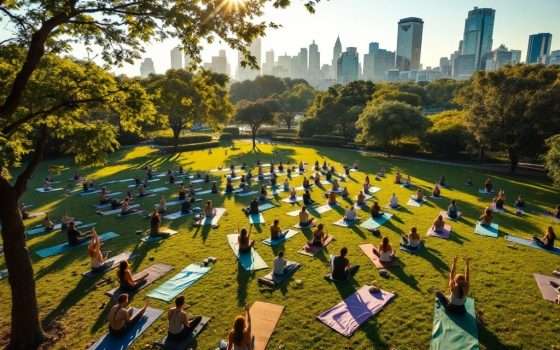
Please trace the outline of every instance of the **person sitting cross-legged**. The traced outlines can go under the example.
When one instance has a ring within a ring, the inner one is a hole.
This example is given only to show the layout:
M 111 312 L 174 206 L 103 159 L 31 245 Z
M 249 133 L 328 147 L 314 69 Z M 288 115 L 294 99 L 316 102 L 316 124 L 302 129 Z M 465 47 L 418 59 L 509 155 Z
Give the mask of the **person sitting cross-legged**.
M 372 252 L 378 257 L 380 262 L 385 263 L 391 263 L 395 257 L 395 253 L 389 241 L 389 237 L 383 237 L 382 242 L 379 247 L 379 248 L 374 247 L 372 248 Z
M 328 195 L 328 199 L 327 204 L 331 206 L 333 206 L 337 205 L 337 201 L 336 199 L 337 197 L 336 192 L 332 191 L 330 191 L 330 193 Z
M 359 265 L 351 265 L 347 257 L 348 250 L 345 246 L 340 251 L 339 255 L 332 258 L 331 265 L 331 275 L 332 279 L 340 281 L 344 281 L 349 279 L 357 273 L 359 269 Z
M 284 257 L 284 253 L 283 251 L 279 251 L 277 257 L 274 259 L 273 264 L 273 274 L 276 276 L 281 277 L 284 275 L 286 266 L 287 266 L 287 262 Z
M 172 341 L 180 341 L 189 337 L 195 328 L 200 322 L 203 319 L 199 316 L 197 316 L 192 319 L 186 310 L 191 306 L 185 304 L 185 296 L 180 296 L 175 299 L 175 307 L 172 307 L 168 312 L 168 338 Z
M 279 220 L 277 219 L 275 219 L 270 227 L 270 239 L 272 240 L 276 240 L 283 239 L 285 235 L 285 233 L 281 228 L 279 224 Z
M 393 193 L 390 199 L 390 200 L 389 204 L 390 208 L 395 209 L 399 207 L 398 199 L 395 193 Z
M 556 236 L 555 232 L 552 226 L 549 226 L 545 235 L 541 238 L 537 237 L 538 236 L 533 236 L 533 239 L 536 244 L 545 249 L 550 250 L 554 249 L 554 245 L 556 237 Z
M 371 217 L 374 218 L 378 218 L 382 216 L 383 214 L 383 212 L 382 212 L 378 202 L 376 201 L 375 201 L 372 206 L 370 210 Z
M 53 230 L 55 225 L 53 221 L 51 219 L 50 221 L 49 214 L 47 213 L 45 213 L 45 215 L 42 221 L 42 225 L 45 231 L 51 231 Z
M 94 228 L 93 230 L 92 228 L 90 242 L 88 246 L 88 254 L 90 258 L 91 262 L 91 270 L 95 272 L 104 271 L 104 265 L 106 261 L 107 257 L 101 250 L 101 241 Z
M 108 315 L 109 325 L 109 333 L 113 336 L 119 337 L 123 336 L 137 323 L 141 320 L 148 306 L 148 302 L 147 301 L 142 309 L 134 315 L 134 309 L 129 307 L 129 298 L 128 294 L 124 293 L 118 296 L 118 303 L 111 308 Z
M 308 205 L 312 205 L 314 204 L 314 200 L 311 197 L 310 191 L 306 189 L 302 197 L 303 201 L 303 204 L 307 206 Z
M 438 185 L 437 183 L 434 187 L 434 188 L 432 192 L 432 196 L 436 198 L 442 197 L 441 196 L 441 191 L 439 183 Z
M 366 206 L 366 198 L 364 193 L 362 192 L 364 191 L 360 191 L 357 196 L 356 199 L 356 205 L 360 207 L 362 207 Z
M 525 210 L 526 205 L 524 200 L 521 195 L 519 195 L 516 200 L 514 206 L 516 210 L 516 214 L 522 214 Z
M 228 340 L 226 350 L 252 350 L 254 341 L 252 334 L 251 322 L 251 318 L 249 309 L 246 305 L 245 310 L 245 315 L 240 315 L 236 317 L 233 326 L 228 335 Z
M 310 217 L 308 212 L 307 211 L 305 206 L 302 206 L 301 210 L 299 213 L 299 226 L 302 227 L 309 227 L 313 225 L 313 221 L 314 219 Z
M 323 247 L 327 239 L 328 235 L 325 233 L 323 224 L 318 224 L 317 229 L 313 232 L 313 236 L 312 240 L 308 242 L 309 247 L 310 246 L 319 247 Z
M 148 282 L 147 281 L 148 273 L 143 275 L 138 278 L 134 279 L 128 261 L 124 260 L 119 263 L 119 267 L 117 272 L 117 276 L 119 281 L 119 287 L 120 291 L 128 293 L 132 293 L 136 291 Z
M 432 230 L 437 233 L 442 233 L 445 229 L 445 222 L 442 215 L 438 215 L 436 219 L 434 221 L 432 225 Z
M 345 212 L 344 217 L 344 221 L 351 223 L 355 222 L 357 219 L 357 214 L 355 209 L 353 206 L 349 206 Z
M 90 231 L 83 233 L 78 230 L 75 225 L 75 221 L 71 221 L 68 225 L 68 227 L 66 231 L 68 244 L 71 246 L 76 246 L 81 244 L 89 240 L 92 233 L 92 231 Z
M 416 227 L 412 227 L 408 235 L 402 235 L 401 237 L 401 241 L 400 245 L 404 248 L 410 250 L 415 250 L 419 248 L 421 244 L 421 240 Z
M 259 202 L 257 198 L 255 198 L 250 202 L 249 206 L 243 209 L 246 215 L 258 215 L 259 213 Z
M 449 205 L 447 209 L 447 216 L 451 219 L 457 219 L 459 215 L 458 209 L 455 200 L 452 200 Z
M 163 238 L 169 237 L 169 234 L 160 232 L 161 219 L 160 214 L 158 210 L 154 209 L 151 216 L 150 217 L 150 231 L 149 236 L 152 237 L 165 237 Z
M 493 213 L 492 209 L 488 207 L 488 208 L 485 209 L 483 214 L 479 217 L 481 225 L 488 226 L 492 224 L 493 214 Z

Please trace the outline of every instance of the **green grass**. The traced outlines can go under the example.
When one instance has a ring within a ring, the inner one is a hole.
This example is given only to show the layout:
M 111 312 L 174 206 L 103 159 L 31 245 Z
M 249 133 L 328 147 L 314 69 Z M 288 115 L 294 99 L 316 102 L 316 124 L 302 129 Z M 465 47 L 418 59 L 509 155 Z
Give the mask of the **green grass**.
M 251 198 L 212 196 L 214 204 L 228 209 L 218 229 L 206 230 L 191 228 L 191 218 L 182 218 L 170 224 L 179 234 L 160 244 L 140 245 L 135 230 L 148 228 L 148 220 L 137 215 L 126 218 L 96 216 L 92 206 L 98 197 L 64 196 L 60 193 L 40 194 L 33 189 L 41 185 L 49 165 L 63 165 L 68 169 L 56 178 L 65 181 L 71 177 L 74 168 L 69 160 L 57 160 L 43 163 L 28 188 L 24 201 L 35 204 L 33 210 L 49 210 L 54 218 L 66 213 L 86 222 L 98 222 L 98 232 L 115 231 L 122 236 L 106 243 L 106 249 L 116 252 L 131 250 L 137 255 L 133 267 L 138 271 L 156 262 L 173 264 L 176 271 L 191 263 L 214 255 L 218 260 L 212 272 L 184 293 L 194 313 L 213 317 L 209 327 L 198 339 L 200 349 L 213 349 L 231 326 L 234 317 L 241 312 L 243 305 L 259 300 L 286 305 L 286 309 L 270 342 L 268 349 L 425 349 L 429 347 L 432 325 L 434 292 L 447 287 L 447 265 L 454 256 L 469 256 L 473 258 L 471 295 L 476 299 L 476 309 L 485 322 L 479 325 L 481 346 L 486 349 L 560 349 L 560 320 L 558 307 L 543 300 L 532 276 L 533 271 L 548 274 L 560 264 L 560 257 L 525 247 L 509 248 L 502 236 L 506 234 L 528 237 L 542 232 L 551 222 L 538 213 L 557 204 L 559 194 L 545 180 L 510 177 L 487 173 L 468 168 L 372 157 L 355 151 L 326 148 L 259 145 L 260 153 L 250 153 L 249 143 L 239 142 L 236 147 L 184 153 L 171 156 L 162 156 L 148 147 L 128 148 L 114 154 L 106 167 L 80 170 L 93 179 L 127 178 L 143 174 L 141 169 L 146 163 L 163 170 L 180 165 L 188 169 L 205 171 L 230 162 L 270 161 L 273 152 L 278 160 L 306 161 L 327 160 L 340 170 L 342 164 L 359 163 L 361 171 L 347 184 L 353 197 L 361 186 L 366 173 L 372 175 L 382 166 L 388 169 L 387 178 L 373 184 L 383 189 L 376 195 L 383 206 L 394 191 L 403 204 L 412 192 L 392 184 L 396 170 L 412 175 L 413 183 L 428 190 L 442 173 L 453 188 L 443 190 L 443 196 L 457 200 L 465 219 L 454 224 L 451 240 L 427 238 L 427 250 L 416 256 L 399 253 L 402 264 L 388 279 L 383 279 L 358 247 L 362 242 L 378 243 L 380 239 L 361 229 L 346 229 L 331 225 L 342 215 L 334 209 L 320 217 L 336 240 L 329 246 L 328 253 L 336 253 L 343 246 L 348 246 L 350 261 L 362 266 L 353 285 L 339 286 L 326 282 L 322 277 L 328 270 L 327 255 L 313 259 L 296 253 L 305 242 L 307 233 L 297 235 L 285 244 L 287 258 L 301 262 L 303 267 L 294 277 L 303 281 L 301 289 L 292 281 L 285 288 L 272 292 L 259 290 L 256 280 L 268 270 L 250 274 L 240 270 L 225 237 L 239 226 L 248 226 L 248 220 L 240 210 Z M 49 321 L 56 320 L 63 325 L 65 336 L 56 343 L 56 349 L 82 349 L 106 332 L 107 300 L 103 293 L 116 284 L 114 271 L 108 274 L 113 280 L 112 284 L 95 287 L 97 280 L 82 279 L 80 274 L 90 266 L 85 249 L 78 249 L 67 254 L 45 259 L 32 255 L 42 317 Z M 348 339 L 334 332 L 316 320 L 315 316 L 337 303 L 360 286 L 372 282 L 397 294 L 397 298 Z M 500 226 L 500 239 L 487 238 L 473 234 L 475 220 L 490 199 L 478 196 L 477 189 L 487 176 L 492 177 L 496 187 L 506 189 L 509 205 L 519 193 L 529 204 L 529 215 L 521 218 L 510 214 L 497 214 L 496 221 Z M 414 224 L 423 235 L 434 218 L 449 202 L 441 199 L 418 208 L 407 207 L 394 213 L 393 219 L 380 230 L 396 245 L 400 233 L 407 232 Z M 3 280 L 0 286 L 0 333 L 8 332 L 10 303 L 8 282 Z M 161 338 L 166 332 L 166 317 L 162 317 L 134 345 L 134 350 Z M 57 233 L 33 237 L 28 241 L 30 252 L 62 242 L 65 238 Z M 281 206 L 264 213 L 268 225 L 274 218 L 279 218 L 284 227 L 293 225 L 297 219 L 284 215 L 292 206 L 282 202 Z M 260 243 L 269 233 L 264 225 L 259 232 L 253 230 L 258 253 L 270 264 L 274 256 L 274 250 Z M 174 274 L 172 272 L 134 298 L 133 305 L 140 305 L 145 294 Z M 158 201 L 158 197 L 140 200 L 146 210 Z M 323 191 L 315 190 L 312 194 L 315 200 L 324 202 Z M 170 305 L 150 299 L 151 306 L 166 309 Z M 126 185 L 110 185 L 111 190 L 126 190 Z M 464 184 L 469 176 L 476 186 L 466 188 Z M 302 180 L 299 176 L 293 183 L 300 186 Z M 37 222 L 31 220 L 25 223 L 30 226 Z M 176 193 L 168 191 L 169 198 Z

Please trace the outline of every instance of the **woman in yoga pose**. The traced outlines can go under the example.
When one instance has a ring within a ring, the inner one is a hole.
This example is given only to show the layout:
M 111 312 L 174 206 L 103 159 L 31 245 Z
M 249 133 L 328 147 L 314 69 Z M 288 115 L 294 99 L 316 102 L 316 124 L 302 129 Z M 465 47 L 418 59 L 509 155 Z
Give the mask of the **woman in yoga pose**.
M 502 190 L 501 189 L 498 193 L 498 194 L 494 199 L 494 206 L 496 210 L 504 210 L 505 198 L 506 200 L 505 192 Z
M 447 209 L 447 214 L 448 218 L 453 219 L 457 219 L 459 214 L 457 206 L 455 200 L 451 200 L 451 201 Z
M 516 200 L 514 205 L 516 209 L 516 213 L 518 214 L 522 214 L 524 212 L 525 208 L 525 202 L 522 197 L 523 196 L 519 195 Z
M 68 225 L 67 232 L 67 239 L 68 245 L 72 246 L 76 246 L 81 244 L 89 240 L 93 230 L 83 233 L 78 230 L 75 226 L 75 222 L 71 221 Z
M 48 213 L 45 213 L 45 216 L 42 221 L 42 225 L 46 232 L 47 231 L 51 231 L 53 230 L 55 225 L 53 221 L 50 220 L 49 215 Z
M 91 237 L 90 242 L 88 246 L 88 254 L 90 258 L 91 264 L 91 270 L 94 272 L 99 272 L 104 270 L 107 257 L 102 253 L 101 248 L 101 241 L 94 228 L 91 231 Z
M 556 237 L 555 231 L 554 230 L 552 226 L 549 226 L 545 235 L 541 238 L 537 237 L 538 236 L 533 236 L 533 240 L 534 240 L 536 244 L 545 249 L 550 250 L 554 249 L 554 244 Z
M 255 241 L 250 239 L 250 233 L 246 230 L 248 229 L 242 228 L 238 236 L 239 253 L 242 253 L 249 252 L 254 245 Z
M 382 216 L 383 214 L 380 207 L 378 202 L 376 201 L 375 200 L 370 210 L 371 217 L 373 218 L 377 218 Z
M 160 232 L 161 218 L 160 214 L 158 210 L 154 209 L 150 218 L 150 231 L 149 235 L 152 237 L 168 237 L 169 235 L 168 233 L 164 233 Z
M 324 226 L 323 224 L 319 224 L 316 229 L 313 233 L 313 237 L 311 241 L 307 243 L 310 246 L 319 247 L 323 247 L 328 237 L 324 230 Z
M 492 209 L 488 207 L 488 208 L 485 209 L 483 213 L 479 218 L 481 225 L 485 225 L 486 226 L 491 225 L 493 217 L 493 213 Z
M 424 200 L 424 195 L 422 190 L 420 189 L 418 189 L 415 196 L 411 197 L 416 201 L 419 202 L 423 202 Z
M 200 322 L 202 318 L 198 315 L 192 319 L 186 310 L 191 306 L 185 304 L 185 296 L 180 296 L 175 299 L 175 307 L 172 307 L 168 312 L 168 338 L 173 341 L 180 341 L 189 337 L 195 328 Z
M 259 201 L 261 201 L 262 202 L 267 200 L 267 193 L 266 186 L 261 186 L 260 194 L 259 197 Z
M 134 315 L 134 309 L 129 307 L 129 298 L 128 294 L 124 293 L 118 296 L 118 303 L 111 308 L 108 315 L 109 325 L 109 333 L 113 336 L 119 337 L 125 335 L 143 316 L 148 307 L 148 303 L 147 301 L 142 309 Z
M 454 313 L 463 313 L 466 311 L 464 306 L 469 290 L 470 283 L 469 280 L 469 271 L 470 259 L 465 257 L 465 274 L 456 274 L 456 266 L 458 258 L 454 257 L 450 270 L 448 283 L 450 294 L 448 298 L 440 291 L 436 292 L 436 296 L 439 301 L 445 308 L 447 312 Z
M 251 327 L 251 319 L 249 309 L 248 307 L 245 307 L 245 316 L 240 315 L 236 317 L 233 327 L 229 333 L 228 338 L 227 350 L 253 350 L 253 341 Z
M 167 210 L 167 204 L 164 196 L 161 196 L 159 203 L 157 207 L 157 211 L 162 214 L 166 212 Z
M 349 195 L 349 192 L 346 186 L 342 189 L 341 193 L 341 197 L 345 199 L 347 199 Z
M 297 195 L 296 191 L 294 187 L 292 187 L 290 191 L 289 189 L 290 193 L 289 196 L 289 200 L 295 202 L 297 199 Z
M 400 245 L 404 248 L 410 250 L 416 250 L 421 244 L 421 239 L 417 231 L 417 227 L 412 227 L 408 235 L 402 235 L 401 237 L 401 241 Z
M 349 279 L 357 273 L 359 269 L 359 265 L 352 266 L 349 261 L 346 257 L 348 250 L 345 246 L 340 251 L 340 255 L 333 257 L 331 267 L 331 277 L 335 280 L 344 281 Z
M 283 183 L 283 191 L 285 192 L 289 192 L 290 190 L 290 186 L 288 178 L 286 178 Z
M 364 193 L 362 192 L 364 191 L 360 191 L 357 196 L 356 199 L 356 205 L 362 207 L 366 206 L 366 198 Z
M 330 191 L 328 195 L 328 199 L 327 204 L 331 206 L 333 206 L 337 205 L 336 194 L 336 192 L 332 191 Z
M 302 199 L 303 197 L 303 204 L 306 205 L 311 205 L 315 202 L 311 199 L 311 195 L 309 190 L 307 188 L 304 193 Z
M 310 217 L 307 211 L 305 206 L 302 206 L 301 210 L 299 214 L 299 223 L 300 227 L 308 227 L 313 225 L 313 221 L 314 219 Z
M 487 194 L 493 192 L 493 184 L 490 178 L 487 178 L 484 183 L 484 188 Z
M 432 230 L 437 233 L 442 233 L 445 229 L 445 222 L 442 215 L 438 215 L 436 219 L 434 221 L 432 225 Z
M 436 184 L 434 187 L 433 191 L 432 192 L 432 196 L 436 198 L 439 198 L 441 195 L 441 190 L 439 184 Z
M 399 171 L 397 171 L 395 177 L 395 184 L 401 184 L 401 175 Z
M 279 220 L 277 219 L 275 219 L 270 227 L 270 239 L 272 240 L 276 240 L 284 238 L 285 234 L 285 233 L 281 228 L 279 225 Z
M 120 292 L 128 293 L 132 293 L 138 290 L 142 286 L 147 283 L 148 272 L 138 278 L 134 279 L 128 262 L 125 260 L 120 262 L 119 267 L 117 272 L 117 276 L 119 281 L 120 288 Z
M 392 262 L 395 256 L 395 252 L 392 247 L 389 241 L 389 237 L 383 237 L 382 241 L 378 249 L 374 246 L 371 251 L 377 256 L 382 263 L 388 263 Z
M 354 207 L 353 206 L 349 206 L 345 212 L 344 217 L 344 221 L 352 223 L 353 222 L 357 220 L 357 214 Z
M 399 207 L 398 199 L 395 193 L 393 193 L 390 199 L 389 206 L 393 209 L 395 209 Z
M 178 193 L 178 199 L 181 200 L 185 200 L 187 192 L 185 187 L 183 186 L 185 185 L 181 185 L 181 186 Z
M 205 205 L 203 213 L 204 215 L 204 217 L 211 218 L 215 216 L 216 212 L 216 211 L 214 208 L 211 200 L 208 200 Z

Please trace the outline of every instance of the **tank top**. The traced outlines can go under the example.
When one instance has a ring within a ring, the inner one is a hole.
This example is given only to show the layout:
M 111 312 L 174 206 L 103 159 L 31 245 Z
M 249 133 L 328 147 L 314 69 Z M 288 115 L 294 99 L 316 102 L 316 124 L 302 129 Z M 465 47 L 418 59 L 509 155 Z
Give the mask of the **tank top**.
M 380 251 L 380 253 L 379 260 L 383 262 L 388 262 L 392 261 L 392 252 L 390 251 Z
M 464 305 L 466 299 L 466 295 L 464 293 L 462 297 L 459 297 L 453 290 L 449 298 L 450 300 L 450 304 L 458 306 L 460 306 Z M 458 286 L 457 288 L 459 288 Z

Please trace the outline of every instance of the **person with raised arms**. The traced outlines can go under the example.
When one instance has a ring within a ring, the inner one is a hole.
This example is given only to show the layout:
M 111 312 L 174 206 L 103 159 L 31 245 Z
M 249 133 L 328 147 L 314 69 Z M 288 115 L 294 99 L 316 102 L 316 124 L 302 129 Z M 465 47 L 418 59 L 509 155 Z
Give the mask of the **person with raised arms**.
M 408 235 L 402 235 L 401 237 L 401 241 L 400 245 L 404 248 L 410 250 L 416 250 L 421 244 L 421 239 L 417 231 L 417 227 L 411 227 L 410 231 Z
M 242 228 L 238 235 L 238 239 L 239 253 L 243 253 L 250 252 L 251 249 L 254 245 L 255 241 L 251 239 L 250 234 L 247 229 L 243 228 Z
M 129 307 L 129 298 L 128 294 L 124 293 L 118 296 L 118 303 L 111 308 L 108 315 L 109 325 L 109 332 L 112 336 L 119 337 L 124 336 L 128 331 L 134 327 L 134 325 L 140 321 L 148 307 L 148 303 L 147 301 L 142 309 L 134 315 L 134 309 Z
M 342 247 L 339 255 L 332 258 L 331 269 L 331 276 L 333 280 L 343 281 L 348 280 L 357 273 L 359 269 L 359 265 L 351 265 L 347 257 L 348 250 L 346 247 Z
M 447 312 L 463 314 L 466 310 L 464 305 L 469 292 L 470 282 L 470 266 L 470 259 L 465 257 L 465 274 L 456 274 L 456 266 L 458 258 L 454 257 L 449 274 L 448 285 L 450 294 L 447 298 L 441 291 L 436 292 L 436 296 L 439 301 L 445 308 Z
M 389 241 L 389 238 L 385 236 L 385 237 L 382 238 L 382 241 L 378 249 L 374 246 L 373 245 L 372 251 L 379 259 L 380 262 L 385 263 L 391 263 L 393 260 L 395 256 L 395 252 L 392 247 Z
M 249 309 L 246 305 L 245 310 L 245 315 L 240 315 L 236 317 L 233 326 L 228 335 L 227 350 L 253 350 L 253 341 L 251 325 L 251 318 Z
M 524 200 L 521 195 L 519 195 L 516 200 L 514 204 L 514 206 L 516 209 L 516 213 L 519 214 L 524 212 L 525 210 L 526 205 Z
M 107 256 L 102 253 L 101 246 L 101 241 L 95 229 L 91 229 L 91 236 L 90 241 L 88 247 L 88 256 L 90 257 L 91 269 L 94 272 L 99 272 L 104 270 L 104 266 Z
M 117 275 L 119 283 L 119 288 L 121 292 L 129 293 L 133 293 L 137 290 L 147 282 L 148 273 L 143 275 L 138 278 L 134 279 L 128 261 L 124 260 L 119 263 L 119 267 L 117 271 Z
M 168 311 L 168 339 L 172 341 L 180 341 L 189 337 L 195 328 L 203 318 L 198 316 L 191 318 L 187 311 L 190 305 L 185 305 L 185 296 L 180 296 L 175 299 L 175 306 Z
M 498 193 L 498 194 L 494 199 L 494 205 L 495 209 L 500 210 L 504 210 L 505 198 L 506 200 L 505 192 L 502 190 L 501 189 Z
M 538 236 L 533 236 L 533 239 L 536 244 L 545 249 L 550 250 L 554 249 L 554 245 L 556 237 L 555 231 L 554 230 L 552 226 L 548 226 L 547 231 L 543 237 L 542 238 L 536 237 Z

